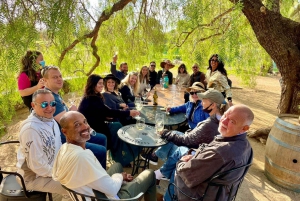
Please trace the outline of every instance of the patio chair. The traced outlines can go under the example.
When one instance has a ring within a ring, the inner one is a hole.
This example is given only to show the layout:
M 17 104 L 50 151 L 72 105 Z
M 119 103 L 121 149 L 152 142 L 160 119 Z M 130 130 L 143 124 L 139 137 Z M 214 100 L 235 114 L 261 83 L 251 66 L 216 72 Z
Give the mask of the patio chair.
M 0 201 L 16 201 L 14 200 L 21 201 L 46 201 L 46 197 L 48 193 L 49 199 L 49 201 L 52 201 L 52 194 L 50 193 L 34 191 L 30 191 L 26 189 L 25 183 L 23 177 L 19 173 L 10 171 L 5 171 L 0 168 Z M 4 142 L 0 142 L 0 146 L 6 144 L 19 143 L 19 141 L 8 141 Z M 21 185 L 17 182 L 17 178 L 21 181 Z M 3 174 L 7 174 L 4 178 Z
M 143 194 L 143 192 L 140 193 L 136 196 L 131 198 L 123 199 L 114 199 L 104 198 L 100 198 L 93 196 L 91 196 L 79 193 L 66 187 L 67 186 L 62 185 L 68 192 L 73 201 L 84 201 L 88 200 L 85 198 L 89 198 L 92 201 L 134 201 L 139 199 Z

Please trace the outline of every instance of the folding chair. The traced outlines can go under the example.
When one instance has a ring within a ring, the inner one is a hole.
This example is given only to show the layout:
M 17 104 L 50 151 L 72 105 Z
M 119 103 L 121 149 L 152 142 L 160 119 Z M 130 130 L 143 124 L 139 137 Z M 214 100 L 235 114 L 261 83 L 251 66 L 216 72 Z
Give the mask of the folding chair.
M 208 180 L 208 184 L 203 195 L 199 198 L 195 198 L 188 195 L 173 183 L 170 183 L 168 187 L 168 192 L 171 197 L 173 201 L 178 201 L 178 198 L 176 194 L 172 195 L 171 196 L 170 187 L 173 186 L 177 189 L 177 192 L 179 192 L 186 197 L 191 200 L 200 201 L 205 201 L 205 197 L 210 187 L 218 187 L 218 189 L 216 193 L 216 196 L 215 201 L 219 201 L 222 191 L 223 187 L 227 186 L 229 190 L 228 197 L 229 198 L 225 201 L 234 201 L 239 188 L 243 180 L 243 179 L 252 163 L 253 153 L 252 148 L 251 151 L 251 155 L 248 161 L 248 164 L 238 167 L 230 169 L 230 170 L 215 174 Z M 225 180 L 226 181 L 227 176 L 228 176 L 232 174 L 236 174 L 241 171 L 243 171 L 243 174 L 239 177 L 234 180 L 229 184 L 225 184 L 220 182 Z
M 102 198 L 98 198 L 94 196 L 91 196 L 79 193 L 70 189 L 63 185 L 62 185 L 68 192 L 73 201 L 86 201 L 86 198 L 88 198 L 92 201 L 131 201 L 138 200 L 143 194 L 143 192 L 140 193 L 136 196 L 131 198 L 123 199 L 116 199 Z
M 13 200 L 22 201 L 46 201 L 46 197 L 47 193 L 46 192 L 30 191 L 27 190 L 25 184 L 23 177 L 18 173 L 17 172 L 7 171 L 1 170 L 1 166 L 0 168 L 0 201 L 15 201 Z M 19 143 L 19 141 L 8 141 L 4 142 L 0 142 L 0 145 L 16 143 Z M 48 192 L 49 200 L 52 201 L 52 194 Z M 17 176 L 21 182 L 21 186 L 17 181 Z M 3 177 L 3 174 L 5 174 L 8 176 Z

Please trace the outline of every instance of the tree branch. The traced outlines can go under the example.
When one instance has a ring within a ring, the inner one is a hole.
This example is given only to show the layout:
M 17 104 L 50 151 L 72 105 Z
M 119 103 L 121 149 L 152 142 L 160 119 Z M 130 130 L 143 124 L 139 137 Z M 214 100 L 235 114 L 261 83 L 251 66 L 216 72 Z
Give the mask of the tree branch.
M 210 23 L 203 24 L 199 24 L 195 27 L 191 29 L 193 30 L 187 32 L 183 32 L 181 33 L 180 34 L 175 45 L 177 47 L 181 47 L 189 37 L 194 31 L 201 27 L 212 27 L 215 22 L 219 19 L 226 15 L 234 10 L 235 7 L 231 7 L 231 8 L 220 14 L 212 19 Z M 182 42 L 179 41 L 180 39 L 183 34 L 187 34 L 186 35 Z M 218 32 L 217 34 L 214 34 L 211 36 L 220 35 Z M 212 37 L 208 37 L 207 39 L 211 38 Z
M 97 47 L 95 44 L 95 43 L 97 39 L 99 30 L 103 22 L 109 19 L 111 15 L 118 11 L 123 9 L 128 3 L 132 1 L 133 0 L 121 0 L 116 3 L 109 9 L 104 10 L 96 22 L 96 23 L 93 30 L 89 33 L 82 36 L 73 41 L 68 47 L 63 50 L 59 59 L 59 65 L 61 65 L 61 63 L 63 60 L 66 54 L 72 49 L 79 43 L 83 40 L 88 38 L 92 38 L 91 45 L 91 46 L 93 50 L 92 55 L 96 58 L 96 62 L 95 63 L 91 69 L 86 75 L 90 75 L 97 66 L 99 65 L 100 61 L 100 57 L 97 53 L 98 48 Z

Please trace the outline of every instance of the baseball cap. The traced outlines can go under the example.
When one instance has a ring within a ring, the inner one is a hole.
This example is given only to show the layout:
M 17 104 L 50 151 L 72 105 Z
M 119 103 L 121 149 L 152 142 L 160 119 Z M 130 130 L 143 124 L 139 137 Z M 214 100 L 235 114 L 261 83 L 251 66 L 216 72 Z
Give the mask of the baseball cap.
M 223 94 L 220 92 L 214 89 L 210 89 L 205 92 L 203 93 L 197 93 L 198 97 L 201 99 L 209 99 L 214 102 L 218 104 L 222 104 L 224 101 L 225 100 Z

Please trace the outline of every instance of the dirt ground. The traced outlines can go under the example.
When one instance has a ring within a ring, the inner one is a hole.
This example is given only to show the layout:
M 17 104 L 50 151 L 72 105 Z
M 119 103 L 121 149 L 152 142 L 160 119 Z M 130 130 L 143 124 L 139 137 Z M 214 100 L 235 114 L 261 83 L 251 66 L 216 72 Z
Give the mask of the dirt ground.
M 247 105 L 255 112 L 255 119 L 251 129 L 254 130 L 268 126 L 272 126 L 277 116 L 277 107 L 280 97 L 280 92 L 279 77 L 271 76 L 273 77 L 257 77 L 257 85 L 254 90 L 241 86 L 240 82 L 237 78 L 233 76 L 229 78 L 233 80 L 233 100 L 234 104 L 242 103 Z M 254 150 L 254 155 L 253 164 L 245 178 L 238 193 L 236 201 L 292 201 L 300 201 L 300 194 L 285 189 L 269 181 L 264 174 L 265 150 L 265 145 L 252 138 L 248 138 Z M 7 128 L 7 134 L 1 138 L 1 141 L 16 139 L 21 121 L 25 119 L 28 115 L 28 109 L 23 109 L 18 111 L 10 125 Z M 4 163 L 4 159 L 6 158 L 5 165 L 14 168 L 15 164 L 15 157 L 16 149 L 14 148 L 6 149 L 1 148 L 0 161 L 1 167 Z M 157 166 L 151 166 L 151 168 L 156 169 L 159 167 Z M 9 158 L 4 157 L 11 153 Z

